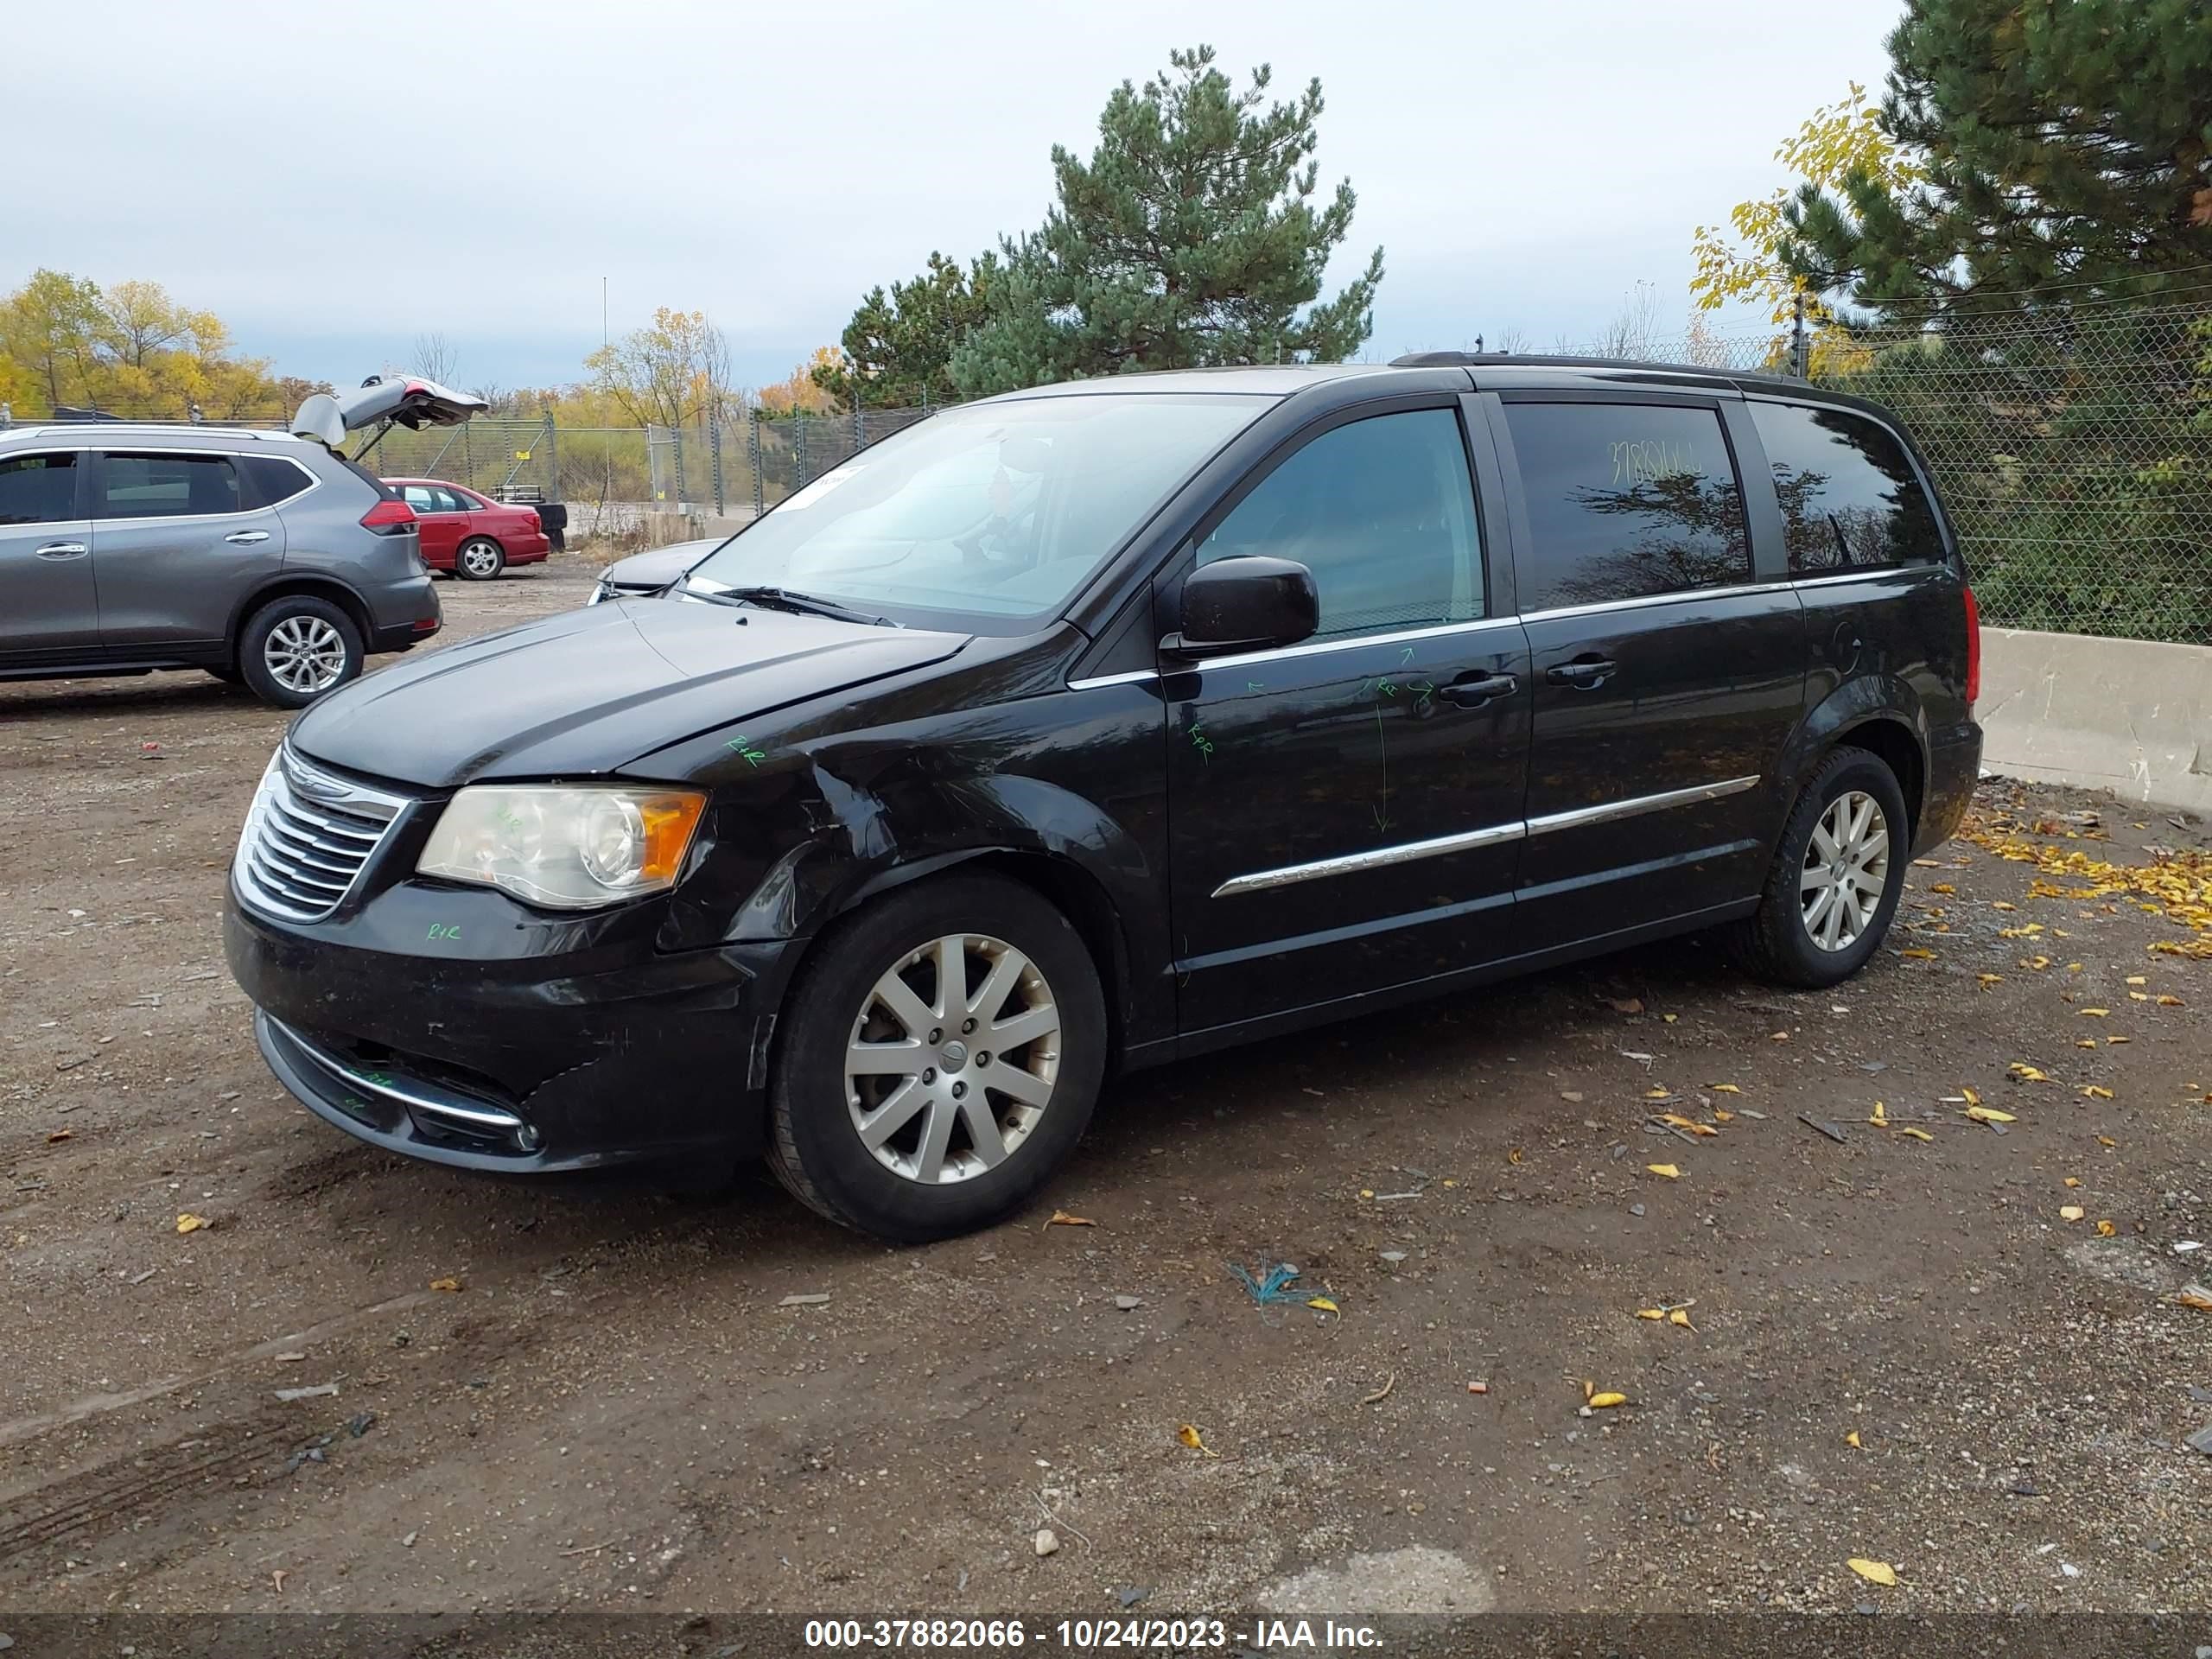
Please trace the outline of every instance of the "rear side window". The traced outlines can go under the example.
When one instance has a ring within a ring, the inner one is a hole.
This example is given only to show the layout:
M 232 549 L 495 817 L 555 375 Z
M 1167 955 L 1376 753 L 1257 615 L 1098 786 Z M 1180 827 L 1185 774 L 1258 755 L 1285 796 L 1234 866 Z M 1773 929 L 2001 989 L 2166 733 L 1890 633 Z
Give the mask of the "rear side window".
M 1313 572 L 1319 598 L 1319 637 L 1336 637 L 1471 620 L 1483 616 L 1484 598 L 1471 479 L 1457 416 L 1434 409 L 1380 416 L 1338 427 L 1313 440 L 1274 469 L 1224 519 L 1197 550 L 1199 563 L 1232 556 L 1262 555 L 1300 562 Z
M 277 456 L 246 455 L 239 461 L 257 505 L 271 507 L 305 492 L 315 481 L 294 463 Z
M 1783 518 L 1789 571 L 1795 574 L 1818 574 L 1940 562 L 1945 556 L 1940 531 L 1924 491 L 1897 437 L 1878 423 L 1846 410 L 1753 402 L 1750 410 L 1771 467 Z
M 76 453 L 60 454 L 22 455 L 0 459 L 0 525 L 52 524 L 75 518 Z
M 1533 549 L 1520 608 L 1528 611 L 1617 601 L 1750 582 L 1751 567 L 1741 492 L 1718 415 L 1708 409 L 1649 404 L 1509 403 L 1503 409 L 1526 502 Z
M 111 453 L 104 457 L 95 502 L 95 516 L 111 519 L 233 513 L 242 505 L 238 476 L 229 458 L 211 455 Z

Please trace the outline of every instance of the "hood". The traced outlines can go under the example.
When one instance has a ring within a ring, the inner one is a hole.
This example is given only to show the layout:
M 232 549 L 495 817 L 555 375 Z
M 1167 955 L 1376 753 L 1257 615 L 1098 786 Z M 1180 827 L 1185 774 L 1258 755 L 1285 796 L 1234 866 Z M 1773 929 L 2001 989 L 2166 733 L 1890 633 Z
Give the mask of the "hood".
M 835 619 L 718 604 L 657 601 L 620 601 L 571 611 L 393 664 L 314 703 L 293 725 L 289 741 L 303 753 L 343 769 L 425 787 L 449 787 L 480 779 L 601 775 L 696 734 L 949 658 L 968 643 L 967 636 L 844 622 Z
M 656 590 L 668 586 L 728 538 L 718 537 L 681 542 L 646 551 L 613 563 L 601 570 L 599 579 L 601 583 L 637 591 Z

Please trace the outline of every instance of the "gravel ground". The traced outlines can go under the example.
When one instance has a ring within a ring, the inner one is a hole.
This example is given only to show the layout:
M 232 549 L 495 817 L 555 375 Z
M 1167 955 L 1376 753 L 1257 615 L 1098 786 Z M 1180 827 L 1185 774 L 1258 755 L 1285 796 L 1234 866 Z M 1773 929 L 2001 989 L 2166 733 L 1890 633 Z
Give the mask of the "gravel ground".
M 1911 871 L 1904 929 L 1861 977 L 1833 993 L 1790 996 L 1745 982 L 1699 943 L 1678 943 L 1121 1083 L 1046 1209 L 984 1236 L 900 1253 L 824 1228 L 751 1173 L 723 1202 L 669 1194 L 635 1177 L 531 1185 L 463 1177 L 380 1155 L 310 1120 L 267 1076 L 221 961 L 216 915 L 234 831 L 283 719 L 201 676 L 0 688 L 0 1603 L 21 1611 L 675 1609 L 1111 1614 L 1135 1589 L 1162 1613 L 1335 1600 L 1395 1609 L 2139 1610 L 2212 1607 L 2212 1460 L 2183 1440 L 2212 1424 L 2212 1316 L 2176 1296 L 2212 1274 L 2212 965 L 2158 948 L 2206 938 L 2176 918 L 2206 890 L 2160 849 L 2203 854 L 2204 826 L 2099 798 L 1989 783 L 1964 837 Z M 587 567 L 560 558 L 536 574 L 446 590 L 451 639 L 582 601 Z M 1285 1262 L 1310 1297 L 1261 1306 L 1230 1270 Z

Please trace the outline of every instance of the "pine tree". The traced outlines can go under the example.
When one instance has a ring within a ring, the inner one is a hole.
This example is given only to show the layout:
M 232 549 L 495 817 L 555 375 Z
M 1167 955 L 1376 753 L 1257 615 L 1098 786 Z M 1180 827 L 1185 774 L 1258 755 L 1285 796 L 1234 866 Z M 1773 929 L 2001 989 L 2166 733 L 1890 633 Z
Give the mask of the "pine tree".
M 843 362 L 817 365 L 812 372 L 815 382 L 849 408 L 857 382 L 863 404 L 877 407 L 906 407 L 953 399 L 959 395 L 949 372 L 952 352 L 986 317 L 988 292 L 1001 272 L 997 255 L 987 252 L 964 269 L 956 261 L 932 251 L 924 273 L 869 292 L 842 334 Z
M 1240 95 L 1203 47 L 1170 54 L 1173 73 L 1115 91 L 1100 118 L 1100 143 L 1087 163 L 1059 145 L 1052 153 L 1059 202 L 1039 231 L 1004 244 L 1004 273 L 987 296 L 987 317 L 952 354 L 951 377 L 969 397 L 1050 381 L 1136 370 L 1344 359 L 1371 333 L 1373 296 L 1383 270 L 1380 247 L 1360 276 L 1329 302 L 1316 305 L 1329 256 L 1346 238 L 1356 200 L 1349 181 L 1317 206 L 1316 121 L 1324 106 L 1318 79 L 1295 102 L 1263 105 L 1271 75 L 1263 64 Z
M 1817 289 L 1850 289 L 1865 304 L 1972 312 L 2006 308 L 2024 291 L 2065 283 L 2073 296 L 2154 294 L 2212 260 L 2212 22 L 2204 0 L 1909 0 L 1908 14 L 1887 41 L 1893 64 L 1880 122 L 1886 137 L 1916 157 L 1924 176 L 1903 192 L 1857 171 L 1833 194 L 1808 185 L 1786 210 L 1790 228 L 1778 245 L 1783 261 Z

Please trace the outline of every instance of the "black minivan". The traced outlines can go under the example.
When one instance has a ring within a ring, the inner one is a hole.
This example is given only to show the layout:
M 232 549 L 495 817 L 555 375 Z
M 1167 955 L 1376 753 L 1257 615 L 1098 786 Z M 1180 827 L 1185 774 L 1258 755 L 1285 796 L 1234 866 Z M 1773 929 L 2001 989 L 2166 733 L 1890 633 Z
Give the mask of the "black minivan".
M 1977 620 L 1957 548 L 1914 446 L 1882 409 L 1783 380 L 1612 362 L 1438 353 L 1392 363 L 1140 374 L 1048 387 L 941 411 L 810 482 L 658 594 L 582 608 L 397 665 L 318 702 L 296 721 L 255 796 L 233 867 L 226 944 L 270 1065 L 310 1109 L 370 1143 L 453 1166 L 528 1173 L 646 1159 L 718 1165 L 756 1151 L 822 1215 L 894 1240 L 925 1240 L 984 1224 L 1031 1198 L 1078 1141 L 1109 1071 L 1146 1066 L 1688 930 L 1724 929 L 1759 975 L 1808 988 L 1853 974 L 1881 944 L 1910 856 L 1953 831 L 1978 774 Z

